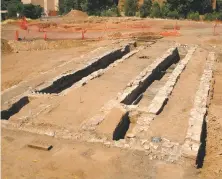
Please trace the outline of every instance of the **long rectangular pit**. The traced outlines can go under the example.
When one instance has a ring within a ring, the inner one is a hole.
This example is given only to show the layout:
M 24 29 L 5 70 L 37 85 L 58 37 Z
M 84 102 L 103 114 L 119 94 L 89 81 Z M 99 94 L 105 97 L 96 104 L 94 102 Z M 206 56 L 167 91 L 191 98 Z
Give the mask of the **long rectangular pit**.
M 83 68 L 76 71 L 72 73 L 61 77 L 52 82 L 52 84 L 40 90 L 38 90 L 38 92 L 43 93 L 59 93 L 66 89 L 70 87 L 75 83 L 79 81 L 83 78 L 89 75 L 94 72 L 105 68 L 117 60 L 121 58 L 125 55 L 130 52 L 130 43 L 122 48 L 120 48 L 113 50 L 110 52 L 106 53 L 100 57 L 99 57 L 96 59 L 95 59 L 88 65 Z M 135 43 L 132 45 L 135 46 Z
M 23 97 L 13 104 L 10 108 L 6 110 L 2 110 L 1 113 L 1 119 L 3 120 L 7 120 L 12 116 L 17 113 L 26 105 L 30 102 L 30 100 L 28 96 L 25 96 Z

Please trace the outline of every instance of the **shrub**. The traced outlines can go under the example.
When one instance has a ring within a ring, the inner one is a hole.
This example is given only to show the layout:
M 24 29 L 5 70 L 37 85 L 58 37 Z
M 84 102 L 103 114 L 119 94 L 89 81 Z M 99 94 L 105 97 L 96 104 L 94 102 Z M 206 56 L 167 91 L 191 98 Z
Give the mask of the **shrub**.
M 156 2 L 154 2 L 151 8 L 151 12 L 150 16 L 153 17 L 161 17 L 161 12 L 160 5 Z
M 173 11 L 169 11 L 167 15 L 168 18 L 175 19 L 179 19 L 179 13 L 175 10 Z
M 43 8 L 42 7 L 38 5 L 28 4 L 24 4 L 24 8 L 23 13 L 24 16 L 32 19 L 36 19 L 41 17 L 41 13 L 43 12 Z
M 140 17 L 144 18 L 145 17 L 149 16 L 150 14 L 151 9 L 152 5 L 152 1 L 150 0 L 144 0 L 144 4 L 140 7 Z
M 193 20 L 197 21 L 200 20 L 200 16 L 198 12 L 190 12 L 187 16 L 187 18 Z
M 128 16 L 135 16 L 136 15 L 137 7 L 137 0 L 126 0 L 125 3 L 124 9 L 125 11 L 125 15 Z
M 111 8 L 107 10 L 103 10 L 101 13 L 101 16 L 115 17 L 119 17 L 120 15 L 120 14 L 119 10 L 117 6 L 115 6 L 111 7 Z
M 214 12 L 212 13 L 208 13 L 204 15 L 204 20 L 208 21 L 221 20 L 222 20 L 222 13 L 220 12 Z
M 222 12 L 219 12 L 217 16 L 217 19 L 222 21 Z

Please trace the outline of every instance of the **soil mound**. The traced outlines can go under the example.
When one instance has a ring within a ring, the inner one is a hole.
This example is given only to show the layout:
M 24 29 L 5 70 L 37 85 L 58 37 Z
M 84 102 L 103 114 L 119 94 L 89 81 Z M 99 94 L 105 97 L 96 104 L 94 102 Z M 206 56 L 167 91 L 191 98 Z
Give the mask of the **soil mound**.
M 3 54 L 5 54 L 13 52 L 13 50 L 10 45 L 9 45 L 7 40 L 1 39 L 1 50 Z
M 87 13 L 77 10 L 72 10 L 65 16 L 67 17 L 71 17 L 77 19 L 87 19 L 88 17 Z

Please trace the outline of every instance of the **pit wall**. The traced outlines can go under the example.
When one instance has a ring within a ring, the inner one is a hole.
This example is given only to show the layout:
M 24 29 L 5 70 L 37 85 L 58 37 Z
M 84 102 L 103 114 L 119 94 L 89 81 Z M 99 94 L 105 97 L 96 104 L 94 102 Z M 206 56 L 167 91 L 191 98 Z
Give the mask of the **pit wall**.
M 144 116 L 142 115 L 137 119 L 136 124 L 130 133 L 128 133 L 126 137 L 130 138 L 133 137 L 137 136 L 139 138 L 143 138 L 145 134 L 142 132 L 146 133 L 149 129 L 150 124 L 155 118 L 158 113 L 160 113 L 166 103 L 174 88 L 176 84 L 179 77 L 183 71 L 190 60 L 197 47 L 195 46 L 189 49 L 186 55 L 177 65 L 177 66 L 169 77 L 167 82 L 165 84 L 158 92 L 154 98 L 151 102 L 151 103 L 147 108 L 143 109 L 138 109 L 137 106 L 128 106 L 131 111 L 130 114 L 132 113 L 133 115 L 133 111 L 139 111 L 142 113 L 147 114 Z
M 73 72 L 69 74 L 63 75 L 65 76 L 60 76 L 54 79 L 52 83 L 42 89 L 40 89 L 36 92 L 45 93 L 59 93 L 68 88 L 78 81 L 94 72 L 98 71 L 98 70 L 106 68 L 108 66 L 113 63 L 117 60 L 121 58 L 128 53 L 129 53 L 132 48 L 136 46 L 136 44 L 135 42 L 131 42 L 123 47 L 112 50 L 100 56 L 95 59 L 91 60 L 86 66 Z
M 180 59 L 180 58 L 177 47 L 172 47 L 174 48 L 170 48 L 162 57 L 155 60 L 150 66 L 140 73 L 140 74 L 137 78 L 127 85 L 127 87 L 123 93 L 122 96 L 119 97 L 119 101 L 124 104 L 127 105 L 129 105 L 133 103 L 138 97 L 141 93 L 145 91 L 148 86 L 152 84 L 152 82 L 156 80 L 161 73 L 161 71 L 164 71 L 170 66 L 174 63 L 177 63 Z
M 200 158 L 205 156 L 198 156 L 203 152 L 200 150 L 204 150 L 204 146 L 201 146 L 206 142 L 205 139 L 206 127 L 207 105 L 210 88 L 213 75 L 213 66 L 215 59 L 215 53 L 211 52 L 208 56 L 204 71 L 202 76 L 201 79 L 198 91 L 196 93 L 194 103 L 190 113 L 189 124 L 186 137 L 185 142 L 183 146 L 183 156 L 186 157 L 196 159 Z
M 79 81 L 81 83 L 76 86 L 76 87 L 80 87 L 84 85 L 88 79 L 89 80 L 90 80 L 99 76 L 106 70 L 117 65 L 119 63 L 123 61 L 139 51 L 140 50 L 133 50 L 137 45 L 135 41 L 132 41 L 121 47 L 107 52 L 103 54 L 95 59 L 92 59 L 86 66 L 82 68 L 64 76 L 60 76 L 55 78 L 53 83 L 51 85 L 45 84 L 41 87 L 39 88 L 44 88 L 34 92 L 28 93 L 27 92 L 15 98 L 11 104 L 12 105 L 5 105 L 4 110 L 1 111 L 2 120 L 3 119 L 7 119 L 7 120 L 13 115 L 20 111 L 22 107 L 23 107 L 29 103 L 29 101 L 23 104 L 24 99 L 29 99 L 29 97 L 43 97 L 47 95 L 51 95 L 56 96 L 59 94 L 56 94 L 64 90 L 65 93 L 61 95 L 63 95 L 67 94 L 68 90 L 72 90 L 70 88 L 75 82 Z M 49 87 L 44 87 L 47 85 Z
M 161 58 L 157 58 L 154 62 L 143 71 L 133 80 L 128 84 L 124 91 L 117 96 L 116 99 L 111 100 L 102 107 L 101 112 L 90 119 L 88 121 L 84 121 L 81 127 L 84 130 L 95 130 L 96 126 L 97 126 L 103 121 L 105 117 L 111 109 L 115 106 L 120 106 L 124 104 L 131 104 L 143 90 L 145 90 L 148 86 L 150 84 L 156 79 L 155 76 L 157 74 L 161 71 L 167 68 L 173 63 L 175 63 L 180 59 L 178 51 L 177 46 L 169 49 Z
M 148 108 L 148 112 L 154 114 L 159 114 L 162 110 L 173 90 L 180 75 L 183 71 L 190 60 L 197 47 L 196 46 L 189 49 L 187 54 L 184 59 L 179 62 L 177 66 L 173 71 L 165 85 L 161 88 L 152 101 Z

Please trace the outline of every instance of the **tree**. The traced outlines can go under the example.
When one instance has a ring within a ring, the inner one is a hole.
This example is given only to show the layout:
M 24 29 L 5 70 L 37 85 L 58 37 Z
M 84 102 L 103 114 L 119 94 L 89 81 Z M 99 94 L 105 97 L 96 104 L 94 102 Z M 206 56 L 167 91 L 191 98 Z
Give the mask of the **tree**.
M 168 15 L 170 11 L 170 7 L 168 3 L 166 2 L 164 2 L 161 8 L 162 15 L 164 18 L 168 17 Z
M 24 8 L 23 13 L 24 16 L 32 19 L 36 19 L 41 17 L 41 13 L 43 12 L 43 8 L 42 7 L 38 5 L 28 4 L 24 4 Z
M 67 13 L 73 9 L 79 10 L 83 9 L 81 7 L 81 1 L 79 0 L 64 0 L 64 4 L 63 5 L 65 14 L 66 13 Z
M 86 12 L 90 15 L 101 15 L 101 12 L 105 10 L 107 10 L 112 7 L 114 3 L 113 4 L 113 0 L 82 0 L 81 5 L 82 10 Z
M 170 11 L 172 11 L 177 10 L 179 14 L 185 17 L 191 12 L 196 12 L 203 13 L 201 14 L 207 13 L 212 11 L 212 5 L 211 0 L 167 0 L 167 2 L 169 5 Z
M 150 13 L 152 5 L 152 1 L 150 0 L 144 0 L 144 4 L 140 7 L 140 17 L 146 17 L 150 15 Z
M 151 12 L 150 16 L 153 17 L 161 17 L 161 11 L 159 3 L 155 2 L 154 2 L 151 8 Z
M 137 7 L 138 9 L 137 0 L 126 0 L 125 3 L 124 8 L 126 17 L 127 16 L 135 16 L 136 15 Z
M 6 1 L 2 2 L 4 3 L 4 6 L 6 6 L 8 11 L 8 16 L 11 17 L 17 17 L 17 13 L 20 13 L 20 15 L 23 11 L 23 4 L 18 0 L 14 0 L 10 1 Z
M 211 0 L 202 0 L 201 7 L 201 13 L 203 14 L 212 12 L 212 4 Z
M 216 8 L 218 12 L 222 12 L 222 0 L 217 0 L 217 3 Z

